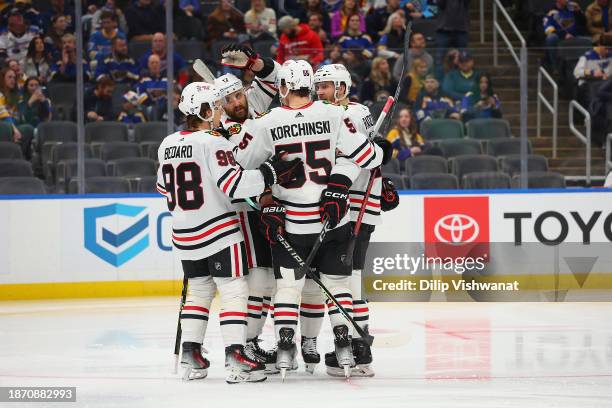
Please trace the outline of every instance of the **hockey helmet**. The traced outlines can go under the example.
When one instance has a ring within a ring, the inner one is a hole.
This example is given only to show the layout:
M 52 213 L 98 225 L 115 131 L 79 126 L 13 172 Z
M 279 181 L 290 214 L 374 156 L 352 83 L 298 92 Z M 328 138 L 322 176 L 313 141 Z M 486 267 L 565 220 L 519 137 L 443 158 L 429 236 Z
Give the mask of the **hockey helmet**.
M 233 93 L 239 91 L 243 89 L 243 84 L 241 79 L 230 73 L 221 76 L 214 81 L 214 85 L 218 88 L 221 98 L 224 98 Z
M 312 90 L 313 86 L 313 78 L 314 76 L 312 66 L 307 61 L 301 60 L 287 60 L 280 68 L 277 75 L 277 86 L 279 90 L 283 80 L 288 92 L 279 95 L 285 99 L 289 91 L 293 91 L 305 88 Z
M 212 115 L 208 118 L 202 118 L 200 110 L 202 104 L 207 103 L 213 110 L 217 107 L 217 103 L 221 98 L 218 90 L 214 85 L 203 82 L 194 82 L 189 84 L 183 89 L 178 107 L 181 112 L 186 115 L 196 115 L 201 119 L 208 122 L 212 121 Z
M 337 101 L 347 96 L 350 90 L 352 84 L 351 75 L 344 65 L 340 64 L 329 64 L 321 67 L 314 73 L 314 84 L 330 81 L 333 82 L 335 90 L 334 96 Z M 346 87 L 346 94 L 341 98 L 339 97 L 338 92 L 342 83 L 344 83 Z

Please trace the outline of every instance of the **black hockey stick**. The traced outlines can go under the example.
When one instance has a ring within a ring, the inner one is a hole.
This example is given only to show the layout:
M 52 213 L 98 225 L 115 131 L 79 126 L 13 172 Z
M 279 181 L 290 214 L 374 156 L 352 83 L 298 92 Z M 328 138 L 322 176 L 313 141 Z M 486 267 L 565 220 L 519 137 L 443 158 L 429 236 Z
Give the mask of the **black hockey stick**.
M 357 220 L 348 243 L 347 255 L 343 262 L 347 266 L 352 264 L 354 249 L 356 244 L 356 240 L 360 230 L 367 203 L 369 199 L 378 168 L 370 170 L 370 175 L 367 187 Z M 393 97 L 389 96 L 377 121 L 372 132 L 375 136 L 378 132 L 388 113 L 395 101 Z
M 174 370 L 174 374 L 178 373 L 179 358 L 181 343 L 182 332 L 181 319 L 182 311 L 186 301 L 187 288 L 188 284 L 188 280 L 186 276 L 184 276 L 182 287 L 181 301 L 180 306 L 178 317 L 177 329 L 176 333 L 174 350 L 175 360 Z
M 355 330 L 364 340 L 370 347 L 373 343 L 374 337 L 363 330 L 352 317 L 348 313 L 316 275 L 310 270 L 310 266 L 328 231 L 328 221 L 326 220 L 322 230 L 305 262 L 281 233 L 277 233 L 276 238 L 277 240 L 297 264 L 299 269 L 316 283 L 326 296 L 338 309 L 343 316 L 348 320 Z

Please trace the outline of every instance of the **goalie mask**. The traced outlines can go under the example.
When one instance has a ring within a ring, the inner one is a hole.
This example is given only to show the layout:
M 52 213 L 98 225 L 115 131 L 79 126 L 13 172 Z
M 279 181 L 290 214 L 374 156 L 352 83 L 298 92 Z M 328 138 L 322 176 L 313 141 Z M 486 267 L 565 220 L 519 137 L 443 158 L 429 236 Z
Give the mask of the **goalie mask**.
M 202 117 L 201 106 L 205 103 L 209 105 L 212 110 L 219 109 L 218 101 L 220 101 L 221 97 L 217 88 L 213 85 L 203 82 L 194 82 L 189 84 L 183 89 L 178 107 L 181 112 L 186 115 L 195 115 L 203 121 L 211 123 L 213 119 L 214 113 L 207 118 Z
M 314 76 L 312 67 L 307 61 L 301 60 L 296 61 L 294 60 L 287 60 L 280 68 L 277 75 L 277 87 L 279 90 L 279 94 L 281 98 L 286 98 L 289 92 L 290 91 L 294 91 L 305 88 L 312 90 L 313 86 L 313 78 Z M 281 90 L 281 85 L 285 85 L 286 89 L 284 95 Z
M 332 82 L 334 86 L 334 94 L 335 102 L 338 102 L 348 96 L 352 84 L 351 75 L 343 64 L 329 64 L 318 69 L 314 75 L 314 84 L 325 82 Z M 346 88 L 344 95 L 339 95 L 340 86 L 343 82 L 345 84 Z

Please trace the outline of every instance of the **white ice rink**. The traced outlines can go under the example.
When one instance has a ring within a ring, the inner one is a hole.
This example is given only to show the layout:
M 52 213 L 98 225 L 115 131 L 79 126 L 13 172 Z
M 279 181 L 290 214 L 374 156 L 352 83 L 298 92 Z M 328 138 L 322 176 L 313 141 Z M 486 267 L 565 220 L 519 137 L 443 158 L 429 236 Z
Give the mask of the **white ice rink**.
M 227 385 L 224 381 L 223 348 L 217 319 L 212 317 L 205 343 L 212 364 L 208 379 L 186 383 L 171 373 L 178 301 L 174 298 L 140 298 L 34 302 L 0 302 L 0 386 L 77 386 L 77 403 L 0 403 L 4 407 L 131 407 L 146 408 L 169 407 L 183 408 L 294 407 L 322 408 L 355 407 L 454 407 L 522 407 L 612 407 L 612 303 L 497 303 L 447 303 L 371 304 L 372 332 L 376 337 L 374 353 L 376 378 L 347 380 L 327 377 L 321 364 L 313 377 L 300 370 L 282 383 L 277 375 L 260 384 Z M 318 349 L 322 354 L 331 349 L 331 331 L 326 320 Z M 268 321 L 263 336 L 270 346 L 272 327 Z

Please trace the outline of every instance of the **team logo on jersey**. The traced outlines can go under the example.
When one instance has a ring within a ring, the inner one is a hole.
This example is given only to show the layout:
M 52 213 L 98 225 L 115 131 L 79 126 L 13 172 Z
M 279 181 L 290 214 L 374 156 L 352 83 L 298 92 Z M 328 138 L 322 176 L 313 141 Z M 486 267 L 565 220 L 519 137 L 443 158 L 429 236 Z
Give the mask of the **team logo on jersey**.
M 222 267 L 221 263 L 219 262 L 215 262 L 214 267 L 216 271 L 221 271 Z
M 261 113 L 257 113 L 256 118 L 260 118 L 268 114 L 270 112 L 269 110 Z
M 239 124 L 235 124 L 228 127 L 227 131 L 229 132 L 230 136 L 231 135 L 239 134 L 241 131 L 241 125 Z
M 128 205 L 118 203 L 98 207 L 84 208 L 84 247 L 98 257 L 113 266 L 118 267 L 131 260 L 147 248 L 149 244 L 149 236 L 148 232 L 149 222 L 149 216 L 145 207 Z

